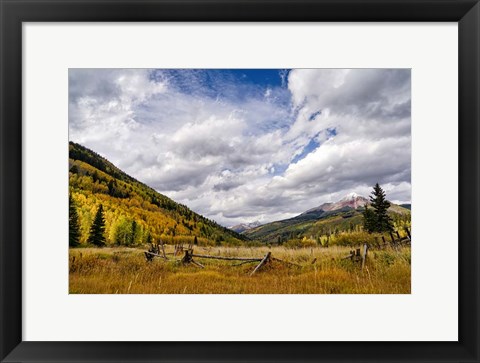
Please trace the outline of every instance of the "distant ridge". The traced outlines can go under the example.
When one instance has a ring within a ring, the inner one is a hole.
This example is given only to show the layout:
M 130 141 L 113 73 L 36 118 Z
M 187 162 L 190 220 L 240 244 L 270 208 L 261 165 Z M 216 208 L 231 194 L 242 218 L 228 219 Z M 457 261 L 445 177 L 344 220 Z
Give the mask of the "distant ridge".
M 271 222 L 257 227 L 245 230 L 241 233 L 252 239 L 259 240 L 266 243 L 275 243 L 282 240 L 301 237 L 311 237 L 329 231 L 347 231 L 357 226 L 363 225 L 363 218 L 362 213 L 369 200 L 365 197 L 352 192 L 335 202 L 325 203 L 317 207 L 308 210 L 295 217 L 289 219 Z M 389 214 L 395 217 L 409 216 L 410 210 L 399 205 L 391 204 L 389 210 Z
M 261 224 L 259 221 L 255 221 L 255 222 L 248 223 L 244 223 L 240 224 L 230 227 L 230 229 L 238 233 L 241 233 L 247 230 L 261 226 Z

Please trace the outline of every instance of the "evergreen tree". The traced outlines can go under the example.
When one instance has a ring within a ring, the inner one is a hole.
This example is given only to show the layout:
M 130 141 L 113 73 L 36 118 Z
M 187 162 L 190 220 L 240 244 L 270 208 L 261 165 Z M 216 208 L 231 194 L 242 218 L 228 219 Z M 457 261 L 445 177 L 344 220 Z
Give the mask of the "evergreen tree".
M 74 203 L 71 195 L 69 195 L 69 246 L 71 247 L 75 247 L 79 245 L 79 239 L 80 235 L 79 226 L 78 215 L 75 204 Z
M 105 229 L 105 220 L 103 214 L 103 206 L 100 204 L 91 227 L 89 235 L 88 242 L 98 247 L 102 247 L 106 245 L 106 240 L 104 235 Z
M 368 232 L 389 232 L 393 231 L 393 225 L 391 217 L 387 213 L 388 209 L 391 205 L 389 201 L 386 200 L 386 195 L 382 188 L 381 188 L 378 183 L 374 187 L 372 193 L 370 197 L 370 204 L 373 210 L 369 210 L 367 206 L 365 209 L 364 216 L 364 226 Z
M 97 182 L 99 179 L 97 171 L 95 170 L 92 175 L 92 177 L 93 183 Z
M 135 239 L 137 231 L 137 224 L 135 220 L 133 220 L 131 226 L 131 232 L 128 244 L 131 245 L 133 245 L 135 243 Z
M 116 195 L 116 184 L 113 179 L 111 179 L 108 184 L 108 187 L 109 195 L 115 197 Z
M 365 230 L 370 233 L 374 232 L 375 230 L 375 223 L 376 225 L 375 219 L 376 217 L 374 212 L 365 205 L 365 209 L 363 213 L 364 221 L 363 219 L 363 224 L 364 230 Z
M 149 231 L 147 231 L 146 234 L 146 242 L 147 244 L 151 244 L 152 242 L 152 237 Z

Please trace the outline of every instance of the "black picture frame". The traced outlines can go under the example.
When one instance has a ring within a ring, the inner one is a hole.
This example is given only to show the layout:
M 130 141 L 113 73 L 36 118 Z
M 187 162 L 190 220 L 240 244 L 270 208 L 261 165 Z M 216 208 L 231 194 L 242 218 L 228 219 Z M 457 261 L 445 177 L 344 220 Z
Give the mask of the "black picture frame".
M 1 23 L 0 116 L 1 153 L 0 158 L 0 324 L 0 358 L 2 362 L 90 362 L 111 361 L 134 362 L 220 362 L 254 362 L 351 361 L 479 362 L 480 257 L 479 252 L 479 175 L 480 33 L 480 4 L 474 0 L 364 0 L 301 0 L 297 1 L 275 0 L 142 0 L 100 1 L 82 0 L 0 0 Z M 219 21 L 271 21 L 400 22 L 458 22 L 459 98 L 459 282 L 459 342 L 42 342 L 22 341 L 22 22 L 42 22 Z

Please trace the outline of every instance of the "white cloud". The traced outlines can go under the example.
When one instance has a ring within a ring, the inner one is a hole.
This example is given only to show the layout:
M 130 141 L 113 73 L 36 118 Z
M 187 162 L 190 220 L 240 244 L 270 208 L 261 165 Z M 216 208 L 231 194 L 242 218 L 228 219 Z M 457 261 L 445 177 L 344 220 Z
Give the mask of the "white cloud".
M 241 85 L 219 77 L 221 93 L 211 92 L 201 71 L 170 76 L 157 70 L 113 70 L 70 70 L 70 96 L 69 113 L 70 139 L 81 143 L 105 156 L 128 173 L 195 210 L 226 225 L 257 220 L 264 222 L 293 216 L 326 201 L 333 201 L 352 191 L 365 195 L 369 193 L 372 185 L 377 182 L 384 186 L 389 198 L 396 201 L 410 201 L 411 140 L 410 135 L 410 72 L 406 70 L 296 70 L 279 73 L 284 87 Z

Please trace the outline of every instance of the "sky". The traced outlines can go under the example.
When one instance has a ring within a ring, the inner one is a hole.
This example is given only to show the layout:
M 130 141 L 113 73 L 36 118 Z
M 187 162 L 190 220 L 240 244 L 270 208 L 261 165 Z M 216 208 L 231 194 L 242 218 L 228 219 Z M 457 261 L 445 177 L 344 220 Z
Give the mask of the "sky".
M 335 202 L 353 191 L 367 197 L 377 181 L 383 188 L 389 200 L 395 203 L 411 203 L 411 75 L 409 69 L 238 69 L 232 70 L 168 69 L 69 69 L 69 138 L 99 153 L 128 174 L 199 213 L 226 226 L 257 221 L 264 223 L 292 217 L 326 202 Z

